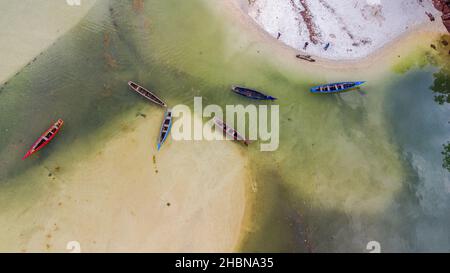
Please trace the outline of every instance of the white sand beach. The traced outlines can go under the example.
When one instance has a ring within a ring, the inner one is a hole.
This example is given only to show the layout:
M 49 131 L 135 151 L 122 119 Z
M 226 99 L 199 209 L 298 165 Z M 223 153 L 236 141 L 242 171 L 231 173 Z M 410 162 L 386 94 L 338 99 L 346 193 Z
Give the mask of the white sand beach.
M 295 57 L 298 53 L 311 54 L 310 52 L 304 52 L 294 48 L 278 40 L 260 26 L 249 14 L 249 2 L 245 0 L 235 0 L 231 1 L 220 1 L 221 5 L 210 5 L 211 9 L 218 14 L 227 16 L 229 21 L 239 32 L 235 31 L 228 34 L 235 39 L 228 41 L 230 47 L 237 47 L 236 38 L 245 39 L 246 43 L 250 43 L 255 52 L 259 55 L 268 57 L 277 54 L 278 58 L 270 58 L 272 62 L 280 68 L 287 67 L 305 75 L 315 75 L 319 74 L 323 75 L 330 81 L 335 81 L 343 75 L 353 75 L 355 80 L 369 77 L 373 80 L 381 78 L 400 62 L 404 62 L 415 56 L 420 56 L 424 53 L 431 50 L 430 44 L 447 32 L 441 22 L 426 22 L 404 31 L 400 33 L 396 36 L 386 40 L 384 44 L 378 48 L 374 48 L 364 56 L 347 59 L 332 59 L 322 55 L 311 55 L 317 61 L 313 63 L 301 60 Z
M 52 0 L 44 1 L 22 0 L 20 1 L 0 1 L 0 8 L 2 15 L 0 18 L 0 23 L 3 27 L 0 31 L 0 50 L 1 54 L 0 71 L 0 83 L 4 82 L 11 77 L 33 59 L 74 26 L 83 18 L 94 4 L 97 0 L 82 0 L 79 5 L 70 5 L 65 1 Z
M 240 2 L 241 6 L 256 23 L 273 37 L 281 42 L 306 54 L 334 60 L 353 60 L 366 57 L 400 36 L 404 33 L 426 25 L 430 25 L 437 30 L 445 33 L 445 29 L 440 18 L 440 12 L 435 9 L 431 0 L 418 1 L 414 0 L 383 1 L 371 0 L 312 0 L 254 0 L 247 3 Z M 429 16 L 433 16 L 436 20 L 432 23 Z
M 249 179 L 243 147 L 233 142 L 176 142 L 169 139 L 160 152 L 156 151 L 155 144 L 162 116 L 144 112 L 148 118 L 136 118 L 132 113 L 115 125 L 117 133 L 91 156 L 81 156 L 76 164 L 55 166 L 86 143 L 78 142 L 56 156 L 48 165 L 48 169 L 40 167 L 32 169 L 13 181 L 5 181 L 10 187 L 2 188 L 2 200 L 7 196 L 13 198 L 0 214 L 0 251 L 31 252 L 70 252 L 65 248 L 69 241 L 78 241 L 83 252 L 232 252 L 238 245 L 246 207 L 246 183 Z M 30 185 L 12 187 L 25 181 L 33 176 L 33 194 L 27 189 Z

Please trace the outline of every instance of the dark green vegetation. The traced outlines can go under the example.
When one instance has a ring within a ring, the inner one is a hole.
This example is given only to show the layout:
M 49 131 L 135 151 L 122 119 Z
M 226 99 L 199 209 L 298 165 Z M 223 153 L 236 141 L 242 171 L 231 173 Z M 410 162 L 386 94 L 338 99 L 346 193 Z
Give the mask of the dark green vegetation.
M 450 103 L 450 35 L 446 35 L 441 37 L 440 41 L 436 42 L 437 46 L 434 47 L 437 52 L 437 63 L 440 69 L 438 72 L 434 73 L 434 82 L 431 88 L 435 93 L 435 101 L 441 105 L 443 105 L 446 103 Z M 450 173 L 450 143 L 444 146 L 444 150 L 442 153 L 444 157 L 443 160 L 443 167 L 447 169 Z
M 434 74 L 435 79 L 433 84 L 431 88 L 435 93 L 435 99 L 439 104 L 450 103 L 450 36 L 445 34 L 440 40 L 436 42 L 437 46 L 433 46 L 437 52 L 436 62 L 440 69 L 439 71 Z
M 444 160 L 443 167 L 450 171 L 450 142 L 445 145 L 443 145 L 444 147 L 444 151 L 442 153 L 444 157 Z
M 443 69 L 438 72 L 434 74 L 435 78 L 434 85 L 433 83 L 432 90 L 436 93 L 435 98 L 435 99 L 439 104 L 450 103 L 450 74 L 450 70 L 447 70 Z

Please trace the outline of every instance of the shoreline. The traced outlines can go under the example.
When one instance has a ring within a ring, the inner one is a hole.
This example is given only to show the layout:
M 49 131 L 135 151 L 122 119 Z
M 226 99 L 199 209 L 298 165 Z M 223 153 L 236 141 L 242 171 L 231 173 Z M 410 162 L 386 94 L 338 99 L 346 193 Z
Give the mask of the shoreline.
M 430 49 L 430 42 L 447 33 L 444 26 L 439 22 L 421 24 L 410 29 L 371 53 L 367 56 L 350 60 L 339 60 L 327 59 L 316 56 L 311 56 L 317 61 L 314 63 L 310 63 L 297 59 L 295 55 L 305 53 L 289 46 L 279 41 L 259 26 L 250 16 L 245 13 L 245 6 L 247 5 L 244 0 L 234 0 L 232 1 L 224 1 L 223 4 L 228 12 L 228 16 L 235 19 L 235 21 L 245 28 L 245 32 L 254 36 L 261 45 L 267 46 L 278 51 L 278 53 L 283 55 L 283 60 L 290 65 L 306 69 L 310 72 L 318 72 L 324 69 L 329 70 L 330 73 L 334 73 L 338 70 L 338 74 L 342 74 L 350 72 L 356 72 L 361 75 L 361 69 L 365 69 L 379 72 L 383 75 L 383 70 L 386 70 L 385 66 L 392 66 L 402 59 L 397 56 L 406 57 L 413 53 L 419 48 Z
M 357 60 L 368 56 L 411 29 L 416 30 L 416 26 L 426 24 L 435 25 L 435 29 L 444 28 L 443 24 L 438 25 L 440 20 L 431 21 L 430 16 L 439 17 L 440 13 L 430 2 L 415 3 L 411 1 L 397 2 L 387 2 L 376 4 L 371 4 L 364 0 L 354 0 L 343 3 L 338 0 L 324 0 L 314 1 L 300 0 L 300 3 L 292 1 L 280 0 L 255 0 L 245 9 L 247 15 L 262 29 L 272 37 L 304 54 L 318 56 L 322 59 L 342 61 L 343 60 Z M 323 50 L 326 45 L 329 50 Z M 238 5 L 243 7 L 243 2 Z M 303 47 L 304 43 L 307 49 Z

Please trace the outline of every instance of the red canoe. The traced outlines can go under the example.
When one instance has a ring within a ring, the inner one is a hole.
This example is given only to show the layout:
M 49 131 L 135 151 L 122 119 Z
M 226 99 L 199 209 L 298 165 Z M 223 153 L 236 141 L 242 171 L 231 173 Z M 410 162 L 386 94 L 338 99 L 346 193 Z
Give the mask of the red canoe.
M 58 119 L 58 121 L 53 125 L 43 134 L 38 139 L 32 146 L 22 159 L 23 160 L 24 160 L 44 147 L 53 139 L 60 130 L 63 124 L 64 123 L 62 119 Z

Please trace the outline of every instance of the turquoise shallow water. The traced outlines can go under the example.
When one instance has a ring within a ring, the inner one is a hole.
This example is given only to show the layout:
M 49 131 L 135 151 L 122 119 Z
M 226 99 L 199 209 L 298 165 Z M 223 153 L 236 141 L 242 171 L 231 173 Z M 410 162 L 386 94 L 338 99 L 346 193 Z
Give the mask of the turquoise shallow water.
M 243 245 L 245 251 L 278 251 L 309 252 L 320 251 L 345 252 L 349 251 L 360 252 L 366 251 L 366 244 L 373 240 L 380 242 L 383 251 L 396 252 L 448 251 L 450 242 L 448 236 L 450 223 L 446 215 L 450 204 L 449 197 L 450 173 L 442 167 L 442 144 L 446 143 L 450 135 L 450 126 L 449 122 L 450 110 L 449 105 L 438 105 L 430 88 L 434 80 L 433 75 L 436 69 L 432 67 L 408 72 L 404 75 L 392 75 L 393 82 L 383 87 L 383 92 L 388 93 L 380 110 L 386 120 L 386 129 L 396 154 L 397 160 L 401 163 L 404 173 L 399 179 L 400 187 L 392 196 L 373 187 L 373 195 L 389 195 L 391 199 L 382 210 L 371 210 L 364 213 L 358 211 L 351 213 L 344 211 L 337 205 L 334 210 L 312 205 L 291 191 L 299 186 L 287 187 L 280 174 L 273 172 L 263 172 L 266 188 L 260 200 L 264 212 L 255 213 L 261 217 L 259 230 L 248 237 Z M 342 189 L 347 193 L 346 201 L 363 192 L 354 187 L 354 191 Z M 359 205 L 364 207 L 364 202 L 369 202 L 375 196 L 367 194 Z M 299 166 L 297 171 L 290 171 L 297 176 L 306 170 Z M 338 185 L 337 179 L 331 182 Z M 371 145 L 380 145 L 374 141 Z M 346 170 L 352 170 L 351 165 Z M 371 180 L 370 184 L 378 181 Z M 273 199 L 268 196 L 277 197 Z
M 429 89 L 433 80 L 434 68 L 428 68 L 420 71 L 412 71 L 406 74 L 399 83 L 394 84 L 391 88 L 399 91 L 392 93 L 390 101 L 386 103 L 386 110 L 387 118 L 397 121 L 392 123 L 392 134 L 396 141 L 400 151 L 402 159 L 408 164 L 408 191 L 411 195 L 409 205 L 399 202 L 395 209 L 401 211 L 399 215 L 406 215 L 412 222 L 410 250 L 427 251 L 437 250 L 442 251 L 449 251 L 448 231 L 450 230 L 450 223 L 446 215 L 450 208 L 449 194 L 450 190 L 450 173 L 442 167 L 442 145 L 449 140 L 450 132 L 450 109 L 448 105 L 438 105 L 434 99 L 434 95 Z
M 247 100 L 229 92 L 230 84 L 241 84 L 261 89 L 280 99 L 280 148 L 274 153 L 261 153 L 256 142 L 248 151 L 257 192 L 253 194 L 255 203 L 251 216 L 253 223 L 242 243 L 242 251 L 285 251 L 292 252 L 325 251 L 364 251 L 368 241 L 379 241 L 384 251 L 442 251 L 450 248 L 448 213 L 450 184 L 449 173 L 442 168 L 440 149 L 450 135 L 449 106 L 435 103 L 430 89 L 435 68 L 429 67 L 402 75 L 389 74 L 389 79 L 372 80 L 364 88 L 364 96 L 356 92 L 333 96 L 314 96 L 307 91 L 313 83 L 324 81 L 325 75 L 312 76 L 308 69 L 280 65 L 279 58 L 258 42 L 199 0 L 183 1 L 146 1 L 142 11 L 135 12 L 128 1 L 99 1 L 85 19 L 10 81 L 0 92 L 0 185 L 0 208 L 17 199 L 14 186 L 3 183 L 33 167 L 45 167 L 56 160 L 65 168 L 84 154 L 96 153 L 102 140 L 89 138 L 103 128 L 118 121 L 125 112 L 138 111 L 147 104 L 127 90 L 126 82 L 132 79 L 155 91 L 171 105 L 182 103 L 192 105 L 194 96 L 202 96 L 205 104 L 249 104 Z M 59 116 L 67 122 L 62 134 L 37 157 L 23 163 L 20 159 L 31 142 Z M 71 145 L 77 139 L 86 139 L 86 144 L 79 154 L 56 159 L 51 154 Z M 28 187 L 30 199 L 40 187 L 31 179 L 21 183 L 20 187 Z M 103 137 L 110 137 L 116 132 L 108 132 Z M 353 79 L 354 75 L 339 75 Z

